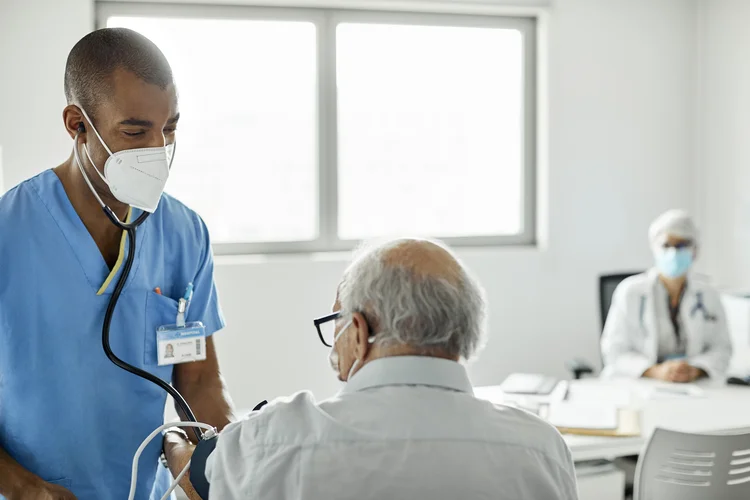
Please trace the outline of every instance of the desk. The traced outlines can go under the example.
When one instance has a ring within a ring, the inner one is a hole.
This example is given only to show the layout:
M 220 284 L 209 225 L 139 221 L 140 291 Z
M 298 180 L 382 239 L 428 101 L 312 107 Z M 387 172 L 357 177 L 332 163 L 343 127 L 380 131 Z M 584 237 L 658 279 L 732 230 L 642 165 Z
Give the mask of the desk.
M 640 437 L 626 438 L 565 435 L 565 439 L 576 462 L 588 460 L 607 459 L 639 454 L 655 428 L 660 427 L 689 432 L 717 432 L 740 429 L 750 429 L 750 387 L 728 386 L 707 380 L 696 384 L 703 392 L 702 397 L 680 396 L 654 399 L 651 395 L 656 387 L 665 384 L 649 380 L 623 380 L 607 381 L 596 379 L 584 379 L 571 382 L 568 399 L 572 401 L 600 401 L 604 404 L 613 404 L 641 409 L 642 413 L 641 426 L 643 432 Z M 516 399 L 502 393 L 497 386 L 475 388 L 475 394 L 479 397 L 497 403 L 507 403 Z M 552 392 L 548 399 L 561 399 L 560 391 L 566 391 L 563 387 Z M 539 399 L 539 403 L 544 403 L 546 399 Z
M 565 435 L 564 438 L 572 453 L 575 462 L 604 459 L 608 460 L 620 457 L 638 455 L 645 445 L 646 439 L 639 437 L 616 438 L 605 437 Z
M 498 404 L 516 402 L 523 406 L 536 405 L 562 400 L 567 394 L 567 399 L 573 402 L 600 402 L 604 405 L 613 405 L 641 410 L 641 425 L 642 435 L 638 437 L 605 437 L 570 435 L 563 436 L 571 451 L 576 466 L 580 500 L 622 500 L 625 476 L 621 471 L 590 475 L 583 473 L 587 466 L 586 461 L 607 460 L 640 454 L 654 428 L 659 427 L 689 432 L 707 432 L 711 433 L 742 429 L 750 430 L 750 387 L 727 386 L 706 380 L 694 385 L 682 386 L 694 389 L 700 396 L 655 396 L 655 389 L 666 384 L 650 380 L 624 380 L 608 381 L 596 379 L 584 379 L 565 384 L 560 384 L 548 397 L 536 398 L 506 395 L 496 386 L 475 388 L 475 396 Z

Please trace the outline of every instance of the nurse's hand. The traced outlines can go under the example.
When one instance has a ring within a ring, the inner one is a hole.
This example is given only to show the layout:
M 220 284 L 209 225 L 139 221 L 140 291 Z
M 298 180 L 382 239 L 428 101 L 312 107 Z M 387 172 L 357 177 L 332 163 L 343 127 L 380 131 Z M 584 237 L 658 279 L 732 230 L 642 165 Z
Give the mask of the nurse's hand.
M 649 368 L 643 373 L 643 377 L 645 377 L 659 380 L 670 381 L 670 377 L 672 372 L 672 367 L 667 363 L 671 362 L 665 362 L 658 364 L 654 365 Z
M 681 383 L 691 382 L 691 366 L 683 360 L 666 361 L 665 364 L 669 362 L 668 375 L 668 380 L 672 382 Z
M 695 367 L 691 365 L 688 365 L 687 378 L 686 382 L 692 382 L 701 378 L 708 375 L 704 370 Z
M 682 383 L 687 383 L 695 381 L 705 375 L 704 371 L 689 364 L 685 361 L 676 361 L 677 365 L 673 365 L 669 380 L 673 382 Z
M 685 383 L 694 381 L 703 376 L 704 372 L 697 368 L 690 365 L 685 360 L 670 360 L 653 366 L 647 370 L 643 375 L 647 377 L 670 382 L 681 383 Z
M 45 482 L 41 481 L 29 487 L 24 487 L 22 493 L 17 497 L 12 497 L 12 500 L 77 500 L 75 495 L 71 492 L 63 487 Z
M 671 360 L 658 364 L 654 365 L 644 372 L 645 377 L 671 382 L 681 382 L 683 377 L 686 377 L 688 364 L 681 360 Z

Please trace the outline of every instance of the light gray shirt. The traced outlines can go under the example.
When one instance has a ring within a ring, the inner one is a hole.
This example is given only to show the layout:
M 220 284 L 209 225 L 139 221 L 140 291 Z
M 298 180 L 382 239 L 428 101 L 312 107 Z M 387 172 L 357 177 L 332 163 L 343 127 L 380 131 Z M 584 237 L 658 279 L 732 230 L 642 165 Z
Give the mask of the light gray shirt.
M 206 475 L 211 485 L 211 499 L 309 499 L 320 500 L 417 499 L 576 500 L 577 494 L 574 465 L 569 451 L 561 436 L 553 427 L 525 411 L 493 404 L 475 397 L 465 368 L 457 362 L 427 357 L 391 357 L 370 362 L 356 373 L 337 396 L 317 404 L 308 391 L 277 400 L 245 419 L 227 426 L 220 436 L 216 449 L 207 463 Z

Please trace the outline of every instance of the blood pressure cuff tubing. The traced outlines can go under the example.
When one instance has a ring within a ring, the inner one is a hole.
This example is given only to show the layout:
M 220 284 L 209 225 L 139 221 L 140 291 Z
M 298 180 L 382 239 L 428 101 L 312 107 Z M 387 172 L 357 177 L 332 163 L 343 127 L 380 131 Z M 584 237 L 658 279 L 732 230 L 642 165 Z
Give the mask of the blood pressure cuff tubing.
M 209 491 L 210 485 L 205 475 L 207 461 L 209 457 L 214 451 L 218 442 L 218 435 L 212 438 L 201 440 L 197 445 L 193 453 L 191 460 L 190 473 L 190 481 L 193 487 L 201 498 L 204 500 L 209 500 Z M 268 403 L 264 400 L 255 407 L 252 411 L 258 411 Z

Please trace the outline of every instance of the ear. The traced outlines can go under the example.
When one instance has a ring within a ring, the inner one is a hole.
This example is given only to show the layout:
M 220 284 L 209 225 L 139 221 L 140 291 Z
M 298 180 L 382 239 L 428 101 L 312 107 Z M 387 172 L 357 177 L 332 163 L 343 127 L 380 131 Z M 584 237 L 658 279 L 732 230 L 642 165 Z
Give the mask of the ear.
M 361 313 L 354 313 L 352 319 L 352 326 L 355 330 L 354 340 L 355 344 L 355 357 L 361 361 L 366 357 L 372 345 L 368 341 L 370 337 L 370 330 L 368 322 Z
M 71 138 L 75 138 L 76 134 L 79 133 L 79 130 L 82 126 L 83 130 L 80 132 L 85 135 L 87 123 L 79 107 L 71 104 L 65 107 L 63 111 L 63 120 L 65 128 Z

